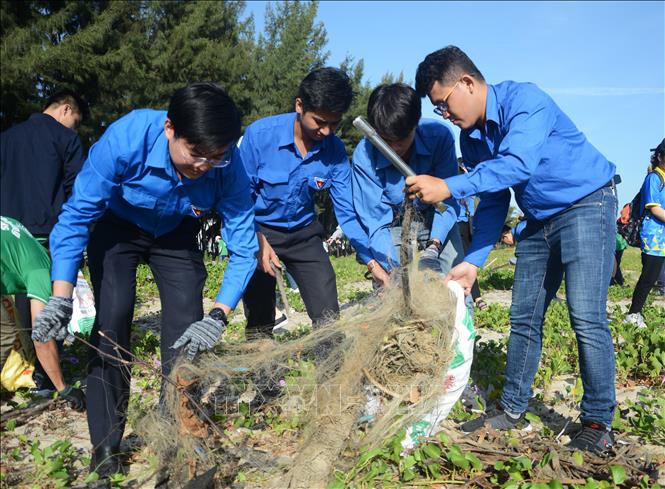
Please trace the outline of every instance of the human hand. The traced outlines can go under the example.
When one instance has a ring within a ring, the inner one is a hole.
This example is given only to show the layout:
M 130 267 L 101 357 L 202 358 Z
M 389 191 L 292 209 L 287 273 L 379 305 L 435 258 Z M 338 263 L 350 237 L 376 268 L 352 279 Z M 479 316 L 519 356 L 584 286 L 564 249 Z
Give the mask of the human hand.
M 259 245 L 259 250 L 257 254 L 257 259 L 258 261 L 257 268 L 261 271 L 275 278 L 275 273 L 272 268 L 271 263 L 276 267 L 281 269 L 282 265 L 274 250 L 262 233 L 257 232 L 257 234 Z
M 464 291 L 465 295 L 470 295 L 472 287 L 477 277 L 478 267 L 468 262 L 464 261 L 451 269 L 445 278 L 446 283 L 451 280 L 458 282 Z
M 70 385 L 66 385 L 64 389 L 58 392 L 59 396 L 63 398 L 70 406 L 70 407 L 76 411 L 83 412 L 86 408 L 86 398 L 84 393 L 81 389 L 74 387 Z
M 407 177 L 405 190 L 411 200 L 417 199 L 426 204 L 434 204 L 450 198 L 451 194 L 445 180 L 428 175 L 417 175 L 415 176 Z
M 34 323 L 31 337 L 35 341 L 46 343 L 52 339 L 59 340 L 64 340 L 67 335 L 67 327 L 71 319 L 73 311 L 73 299 L 64 297 L 55 296 L 51 296 L 46 305 L 36 317 Z
M 191 324 L 176 342 L 170 347 L 175 349 L 180 348 L 187 344 L 186 355 L 188 360 L 192 361 L 197 353 L 211 349 L 216 344 L 224 330 L 226 325 L 224 321 L 215 319 L 209 316 L 207 316 L 202 319 Z
M 390 276 L 376 260 L 371 260 L 368 264 L 368 268 L 372 276 L 372 280 L 381 288 L 387 287 L 390 282 Z

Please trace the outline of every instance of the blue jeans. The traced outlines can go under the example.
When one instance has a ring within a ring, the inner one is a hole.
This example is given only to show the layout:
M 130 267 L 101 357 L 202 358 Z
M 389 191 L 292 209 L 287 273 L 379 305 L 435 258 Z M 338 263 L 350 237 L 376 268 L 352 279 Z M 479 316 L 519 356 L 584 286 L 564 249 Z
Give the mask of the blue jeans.
M 451 268 L 462 262 L 465 255 L 463 245 L 457 222 L 455 223 L 449 232 L 443 245 L 443 249 L 438 257 L 438 261 L 441 268 L 441 276 L 445 277 Z M 412 222 L 412 230 L 415 234 L 420 247 L 424 247 L 426 243 L 430 238 L 431 228 L 422 222 Z M 398 258 L 400 256 L 402 226 L 395 226 L 390 228 L 393 245 Z M 465 303 L 473 319 L 474 316 L 474 304 L 471 295 L 465 297 Z M 409 250 L 409 259 L 412 259 L 411 250 Z
M 570 320 L 577 339 L 580 369 L 584 392 L 581 404 L 581 417 L 583 421 L 596 421 L 610 427 L 615 406 L 615 355 L 606 312 L 608 286 L 613 269 L 615 242 L 617 203 L 615 187 L 603 187 L 582 199 L 565 211 L 545 221 L 529 222 L 521 234 L 516 251 L 517 261 L 510 313 L 511 329 L 508 346 L 505 383 L 501 401 L 503 408 L 513 413 L 526 412 L 541 354 L 544 315 L 564 276 Z
M 445 276 L 452 267 L 462 262 L 464 255 L 463 245 L 457 224 L 454 224 L 445 240 L 443 249 L 438 258 L 443 276 Z M 430 238 L 430 228 L 424 222 L 412 222 L 412 230 L 416 235 L 419 244 L 422 248 Z M 400 257 L 402 226 L 395 226 L 390 228 L 392 240 L 398 258 Z M 409 259 L 412 259 L 410 248 L 409 250 Z

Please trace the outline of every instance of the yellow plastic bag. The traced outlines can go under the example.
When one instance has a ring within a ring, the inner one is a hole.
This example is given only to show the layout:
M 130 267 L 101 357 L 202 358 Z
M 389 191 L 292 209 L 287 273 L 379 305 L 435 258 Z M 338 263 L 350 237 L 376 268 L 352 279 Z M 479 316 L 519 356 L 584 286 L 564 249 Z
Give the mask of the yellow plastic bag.
M 13 349 L 10 353 L 2 369 L 0 376 L 0 380 L 3 388 L 11 392 L 13 392 L 20 388 L 35 388 L 36 386 L 32 377 L 34 370 L 34 363 L 25 358 L 19 350 Z

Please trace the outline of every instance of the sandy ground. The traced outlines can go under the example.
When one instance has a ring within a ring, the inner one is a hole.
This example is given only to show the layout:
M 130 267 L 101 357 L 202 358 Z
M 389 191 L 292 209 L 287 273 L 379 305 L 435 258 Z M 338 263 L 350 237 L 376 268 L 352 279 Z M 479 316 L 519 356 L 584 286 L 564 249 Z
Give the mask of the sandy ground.
M 41 447 L 45 447 L 58 440 L 69 440 L 76 449 L 81 457 L 88 457 L 90 448 L 86 418 L 85 414 L 77 413 L 58 402 L 45 411 L 31 419 L 28 423 L 3 434 L 1 444 L 3 456 L 2 471 L 5 475 L 5 480 L 0 483 L 0 487 L 27 487 L 21 482 L 29 479 L 31 464 L 20 461 L 8 463 L 8 459 L 3 455 L 19 445 L 19 435 L 23 435 L 32 440 L 39 440 Z M 545 395 L 548 404 L 534 404 L 532 408 L 555 432 L 559 432 L 566 423 L 576 419 L 577 415 L 576 407 L 567 402 L 557 401 L 565 398 L 568 389 L 575 384 L 575 376 L 557 378 Z M 154 300 L 141 306 L 137 312 L 136 327 L 159 331 L 159 300 Z M 128 480 L 134 480 L 126 487 L 152 487 L 151 476 L 152 470 L 145 460 L 136 460 L 132 464 Z M 498 303 L 506 306 L 510 305 L 511 291 L 491 291 L 483 294 L 483 299 L 488 303 Z M 618 400 L 635 399 L 641 386 L 634 386 L 629 388 L 618 388 Z M 665 456 L 665 447 L 644 445 L 644 451 L 663 460 Z M 504 334 L 488 330 L 479 331 L 484 341 L 501 338 Z M 295 312 L 289 320 L 295 323 L 308 324 L 307 314 Z M 232 319 L 233 322 L 245 320 L 240 307 Z M 126 444 L 131 445 L 134 440 L 128 428 L 126 435 Z M 4 398 L 0 409 L 3 413 L 11 408 Z M 82 464 L 78 467 L 81 472 L 80 481 L 85 477 L 87 468 Z M 608 309 L 617 304 L 627 307 L 628 301 L 624 300 L 617 303 L 609 303 Z M 369 282 L 353 284 L 356 288 L 369 288 Z M 354 304 L 348 303 L 341 306 L 342 312 L 350 308 L 354 308 Z M 139 393 L 135 377 L 132 383 L 132 391 Z M 658 299 L 656 303 L 665 308 L 665 299 Z M 212 301 L 205 301 L 204 310 L 210 309 Z M 634 443 L 635 440 L 625 439 L 621 442 Z

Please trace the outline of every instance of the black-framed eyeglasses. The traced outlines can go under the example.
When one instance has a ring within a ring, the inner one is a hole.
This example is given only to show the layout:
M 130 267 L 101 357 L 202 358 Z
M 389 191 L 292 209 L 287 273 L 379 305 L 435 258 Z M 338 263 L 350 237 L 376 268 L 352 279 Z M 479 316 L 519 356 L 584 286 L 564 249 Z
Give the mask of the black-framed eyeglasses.
M 456 83 L 447 94 L 442 101 L 436 104 L 433 110 L 434 113 L 440 116 L 444 116 L 444 113 L 447 113 L 449 106 L 447 102 L 448 99 L 459 84 L 462 80 L 458 80 Z

